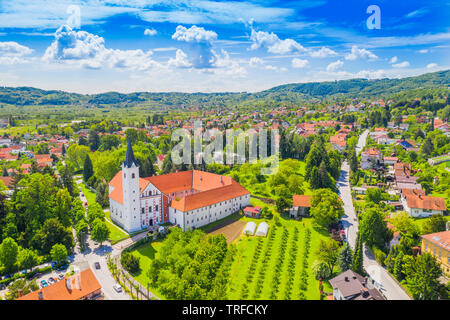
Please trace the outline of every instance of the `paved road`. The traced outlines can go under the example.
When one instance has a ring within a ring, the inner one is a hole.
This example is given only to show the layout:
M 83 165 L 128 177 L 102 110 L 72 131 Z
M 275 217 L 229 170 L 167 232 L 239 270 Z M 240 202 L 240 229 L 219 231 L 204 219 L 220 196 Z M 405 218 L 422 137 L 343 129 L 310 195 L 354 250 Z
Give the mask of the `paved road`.
M 385 296 L 389 300 L 411 300 L 404 290 L 387 271 L 387 270 L 380 266 L 368 250 L 364 246 L 363 262 L 365 270 L 375 282 L 375 284 Z M 356 236 L 358 229 L 358 222 L 353 205 L 351 193 L 351 187 L 349 181 L 349 176 L 350 170 L 347 161 L 344 161 L 341 167 L 341 174 L 338 181 L 338 192 L 343 202 L 345 215 L 342 219 L 343 224 L 350 247 L 354 250 L 356 242 Z M 368 133 L 367 129 L 360 137 L 356 149 L 357 154 L 361 151 L 365 144 Z

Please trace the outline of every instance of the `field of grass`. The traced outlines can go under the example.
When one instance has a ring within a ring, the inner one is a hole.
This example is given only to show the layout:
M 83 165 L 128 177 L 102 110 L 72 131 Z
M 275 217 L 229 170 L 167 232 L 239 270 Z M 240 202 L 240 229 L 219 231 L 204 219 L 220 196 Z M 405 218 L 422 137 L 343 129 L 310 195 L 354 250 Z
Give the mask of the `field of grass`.
M 270 236 L 264 238 L 243 236 L 235 241 L 237 248 L 237 254 L 231 267 L 228 294 L 228 299 L 296 299 L 319 300 L 320 295 L 318 288 L 319 284 L 312 274 L 311 267 L 316 258 L 314 253 L 320 240 L 328 238 L 328 234 L 315 229 L 312 224 L 312 219 L 304 219 L 300 221 L 282 219 L 274 231 L 274 221 L 269 221 L 269 233 L 274 232 L 272 241 Z M 304 257 L 306 229 L 311 231 L 309 253 L 307 259 L 306 277 L 307 283 L 305 290 L 301 290 L 302 277 L 301 273 Z M 278 278 L 278 289 L 274 291 L 273 281 Z M 324 290 L 329 292 L 331 289 L 328 284 L 324 283 Z M 281 256 L 281 266 L 277 265 L 281 251 L 285 251 Z M 281 249 L 283 243 L 286 243 L 285 250 Z M 296 253 L 293 258 L 292 252 L 297 248 Z M 296 241 L 294 234 L 298 231 Z M 248 274 L 253 274 L 249 279 Z M 255 220 L 258 224 L 261 220 Z
M 150 266 L 151 262 L 155 256 L 162 242 L 152 242 L 141 246 L 132 251 L 131 254 L 139 258 L 140 260 L 140 270 L 136 273 L 132 274 L 133 278 L 143 285 L 146 289 L 149 283 L 148 278 L 146 274 Z M 149 290 L 159 298 L 164 299 L 164 296 L 157 290 L 159 289 L 149 286 Z
M 430 219 L 431 218 L 418 218 L 414 219 L 415 223 L 419 226 L 420 230 L 422 230 L 422 227 L 424 223 Z M 450 221 L 450 216 L 445 216 L 443 217 L 447 220 L 445 221 Z
M 88 203 L 88 205 L 92 203 L 96 202 L 96 194 L 89 189 L 88 189 L 84 183 L 80 183 L 79 186 L 81 187 L 82 191 L 82 192 L 85 196 Z

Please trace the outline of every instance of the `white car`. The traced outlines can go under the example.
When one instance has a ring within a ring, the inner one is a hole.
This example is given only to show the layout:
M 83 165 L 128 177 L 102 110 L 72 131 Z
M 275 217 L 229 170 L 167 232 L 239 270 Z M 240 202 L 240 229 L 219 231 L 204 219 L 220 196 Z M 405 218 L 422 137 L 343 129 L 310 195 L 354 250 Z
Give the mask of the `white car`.
M 122 293 L 122 288 L 117 282 L 113 287 L 116 291 L 120 293 L 121 291 Z

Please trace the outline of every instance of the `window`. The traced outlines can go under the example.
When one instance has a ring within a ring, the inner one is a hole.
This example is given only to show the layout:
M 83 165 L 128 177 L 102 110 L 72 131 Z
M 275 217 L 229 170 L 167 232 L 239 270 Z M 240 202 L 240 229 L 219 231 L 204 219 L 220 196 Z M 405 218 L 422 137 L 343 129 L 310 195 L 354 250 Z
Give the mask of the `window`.
M 136 178 L 135 177 L 135 175 L 136 174 L 132 173 L 132 179 Z
M 158 205 L 157 206 L 156 204 L 155 211 L 158 211 Z
M 145 210 L 146 209 L 142 208 L 142 214 L 146 213 L 145 212 Z

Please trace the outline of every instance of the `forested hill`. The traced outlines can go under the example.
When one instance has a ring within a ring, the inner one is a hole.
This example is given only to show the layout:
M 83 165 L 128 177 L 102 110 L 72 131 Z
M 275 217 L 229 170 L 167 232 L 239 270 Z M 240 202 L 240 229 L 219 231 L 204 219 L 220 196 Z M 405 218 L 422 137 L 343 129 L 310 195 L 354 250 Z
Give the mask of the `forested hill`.
M 141 92 L 126 94 L 115 92 L 109 92 L 100 94 L 86 95 L 53 90 L 49 91 L 28 87 L 6 87 L 0 88 L 0 103 L 22 106 L 30 105 L 107 105 L 121 107 L 140 105 L 151 105 L 161 107 L 222 107 L 245 106 L 254 107 L 263 106 L 276 106 L 282 104 L 300 104 L 316 99 L 340 97 L 349 98 L 368 98 L 385 96 L 420 89 L 434 89 L 441 88 L 448 89 L 450 85 L 450 70 L 446 70 L 413 77 L 398 79 L 380 79 L 374 80 L 358 79 L 324 82 L 289 84 L 275 87 L 271 89 L 256 93 L 180 93 L 176 92 L 160 93 Z
M 421 88 L 435 88 L 440 87 L 448 88 L 450 85 L 450 70 L 424 74 L 418 76 L 399 79 L 376 79 L 372 80 L 362 79 L 356 79 L 322 82 L 290 84 L 278 86 L 263 92 L 281 92 L 300 93 L 319 98 L 329 96 L 341 94 L 350 97 L 368 97 L 380 95 L 389 95 L 403 91 Z

